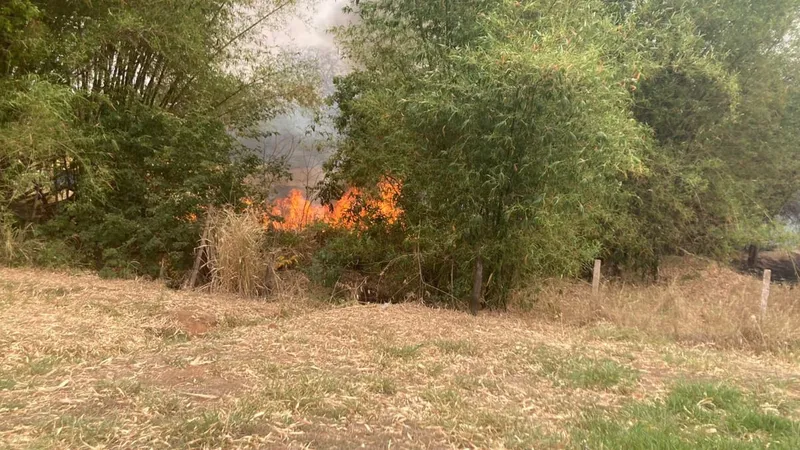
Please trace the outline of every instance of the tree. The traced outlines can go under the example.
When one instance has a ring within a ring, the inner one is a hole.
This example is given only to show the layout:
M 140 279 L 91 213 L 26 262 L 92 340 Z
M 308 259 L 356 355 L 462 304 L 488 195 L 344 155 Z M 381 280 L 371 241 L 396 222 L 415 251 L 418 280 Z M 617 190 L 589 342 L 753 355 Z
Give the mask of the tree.
M 6 4 L 0 7 L 0 76 L 7 74 L 16 66 L 19 54 L 27 44 L 30 44 L 30 34 L 28 28 L 29 24 L 38 16 L 39 12 L 37 8 L 28 0 L 11 0 Z
M 66 171 L 74 181 L 74 194 L 39 231 L 71 241 L 89 261 L 124 272 L 155 273 L 165 257 L 178 269 L 187 264 L 199 225 L 185 218 L 201 214 L 204 205 L 235 201 L 244 194 L 242 180 L 256 169 L 257 160 L 237 143 L 233 136 L 254 133 L 258 124 L 296 105 L 312 105 L 316 100 L 312 63 L 261 44 L 264 28 L 290 13 L 296 2 L 288 0 L 154 0 L 71 2 L 48 0 L 16 0 L 4 10 L 0 38 L 3 66 L 0 81 L 9 93 L 0 102 L 0 124 L 6 143 L 0 160 L 4 166 L 26 166 L 25 175 L 3 169 L 4 186 L 21 183 L 33 173 L 55 177 Z M 48 131 L 55 120 L 68 138 Z M 35 148 L 50 148 L 40 153 L 26 152 L 30 140 Z M 45 112 L 54 120 L 42 121 Z
M 334 99 L 341 111 L 337 125 L 344 137 L 329 168 L 329 187 L 339 185 L 373 186 L 383 176 L 403 182 L 398 202 L 404 212 L 403 226 L 424 263 L 423 282 L 458 299 L 465 298 L 472 287 L 494 306 L 503 305 L 511 288 L 527 273 L 576 275 L 600 250 L 596 237 L 605 234 L 604 225 L 617 204 L 625 200 L 618 181 L 643 169 L 638 156 L 647 144 L 646 131 L 632 119 L 625 65 L 607 65 L 608 51 L 620 47 L 624 35 L 605 14 L 602 2 L 429 2 L 399 1 L 361 2 L 360 23 L 340 33 L 344 45 L 360 70 L 338 81 Z
M 509 291 L 527 275 L 578 275 L 597 255 L 618 266 L 656 271 L 661 256 L 687 252 L 726 258 L 732 249 L 757 236 L 764 218 L 776 213 L 783 196 L 797 187 L 796 112 L 795 42 L 790 32 L 799 12 L 794 0 L 722 0 L 713 8 L 700 0 L 614 1 L 454 1 L 372 0 L 355 6 L 360 21 L 339 31 L 339 38 L 358 71 L 338 80 L 333 102 L 341 109 L 336 126 L 342 137 L 335 157 L 327 167 L 328 181 L 321 191 L 324 198 L 335 199 L 348 184 L 366 188 L 387 177 L 403 185 L 397 200 L 403 211 L 404 242 L 390 241 L 385 254 L 372 259 L 377 266 L 414 252 L 417 276 L 424 286 L 461 302 L 473 287 L 493 305 L 503 305 Z
M 655 270 L 662 255 L 687 252 L 724 258 L 747 242 L 763 240 L 764 223 L 777 214 L 784 202 L 798 187 L 798 154 L 795 145 L 798 131 L 794 106 L 797 94 L 795 53 L 797 45 L 791 31 L 798 16 L 800 2 L 788 0 L 757 2 L 729 0 L 719 2 L 712 8 L 706 2 L 685 0 L 665 0 L 654 2 L 636 2 L 637 8 L 624 19 L 641 36 L 636 42 L 659 42 L 658 46 L 643 50 L 651 64 L 634 96 L 633 110 L 637 119 L 654 130 L 655 144 L 644 158 L 650 176 L 625 184 L 635 195 L 629 211 L 638 225 L 630 247 L 605 243 L 610 260 Z

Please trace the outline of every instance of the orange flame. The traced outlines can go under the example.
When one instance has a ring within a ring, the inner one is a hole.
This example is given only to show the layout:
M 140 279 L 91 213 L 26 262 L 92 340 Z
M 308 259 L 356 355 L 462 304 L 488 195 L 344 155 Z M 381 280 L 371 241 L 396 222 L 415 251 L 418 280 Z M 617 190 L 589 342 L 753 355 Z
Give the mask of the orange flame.
M 322 206 L 316 205 L 306 199 L 301 191 L 295 189 L 291 191 L 288 197 L 276 200 L 271 210 L 272 217 L 281 217 L 283 221 L 271 220 L 271 224 L 275 229 L 285 231 L 298 231 L 324 218 L 326 213 Z
M 264 218 L 265 226 L 270 226 L 277 230 L 288 231 L 299 231 L 314 223 L 325 222 L 332 226 L 351 229 L 355 228 L 360 219 L 384 220 L 388 223 L 395 223 L 403 212 L 396 204 L 396 198 L 400 191 L 400 184 L 396 182 L 383 181 L 378 184 L 378 197 L 369 197 L 356 188 L 349 188 L 341 198 L 336 202 L 332 211 L 322 206 L 314 204 L 306 198 L 300 190 L 292 190 L 288 197 L 275 201 L 270 209 L 271 215 L 265 213 Z M 275 216 L 281 219 L 274 220 Z
M 396 198 L 400 191 L 400 184 L 396 182 L 383 181 L 378 184 L 378 198 L 368 198 L 359 190 L 355 188 L 348 189 L 342 197 L 335 205 L 332 213 L 326 218 L 328 223 L 334 226 L 341 226 L 352 229 L 358 219 L 384 220 L 390 224 L 396 222 L 402 213 L 401 209 L 396 206 Z

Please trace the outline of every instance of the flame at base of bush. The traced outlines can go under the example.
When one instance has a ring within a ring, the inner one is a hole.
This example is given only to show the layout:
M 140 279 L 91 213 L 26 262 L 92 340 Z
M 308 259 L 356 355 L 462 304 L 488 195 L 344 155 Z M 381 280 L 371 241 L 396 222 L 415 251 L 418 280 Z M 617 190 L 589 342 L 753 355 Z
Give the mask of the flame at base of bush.
M 397 206 L 396 201 L 401 189 L 401 184 L 397 182 L 383 181 L 378 184 L 378 196 L 370 195 L 356 188 L 349 188 L 345 193 L 335 204 L 332 210 L 323 206 L 315 204 L 304 196 L 300 190 L 292 190 L 286 198 L 276 200 L 270 208 L 268 213 L 263 214 L 263 226 L 283 231 L 300 231 L 315 223 L 323 222 L 335 227 L 350 229 L 355 229 L 365 222 L 384 222 L 390 224 L 395 223 L 402 214 L 402 210 Z

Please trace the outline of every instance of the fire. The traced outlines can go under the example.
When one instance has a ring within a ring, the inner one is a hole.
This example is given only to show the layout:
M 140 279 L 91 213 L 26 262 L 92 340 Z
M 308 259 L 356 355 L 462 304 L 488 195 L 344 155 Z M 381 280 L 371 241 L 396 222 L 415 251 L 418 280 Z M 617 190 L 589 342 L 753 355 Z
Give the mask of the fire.
M 383 181 L 378 185 L 378 198 L 368 197 L 358 189 L 351 188 L 336 202 L 332 211 L 322 206 L 314 204 L 304 196 L 300 190 L 292 190 L 288 197 L 274 201 L 270 211 L 271 215 L 265 214 L 265 226 L 270 226 L 278 230 L 289 231 L 299 231 L 316 222 L 325 222 L 332 226 L 352 229 L 356 226 L 359 218 L 365 219 L 370 218 L 378 220 L 384 220 L 388 223 L 395 223 L 402 213 L 395 200 L 400 190 L 400 184 L 395 182 Z M 281 220 L 272 220 L 278 216 Z
M 302 192 L 296 189 L 291 191 L 288 197 L 276 200 L 271 210 L 272 217 L 281 217 L 282 221 L 266 219 L 276 230 L 290 231 L 297 231 L 302 229 L 317 221 L 322 220 L 325 216 L 325 209 L 321 206 L 312 204 L 312 202 L 305 198 Z

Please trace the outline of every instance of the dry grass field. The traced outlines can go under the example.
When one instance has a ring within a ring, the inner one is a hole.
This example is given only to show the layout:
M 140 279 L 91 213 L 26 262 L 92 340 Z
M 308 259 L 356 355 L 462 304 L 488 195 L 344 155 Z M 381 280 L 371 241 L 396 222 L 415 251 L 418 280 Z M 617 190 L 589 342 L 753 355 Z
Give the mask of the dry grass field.
M 91 275 L 3 269 L 0 273 L 0 448 L 438 448 L 713 449 L 800 448 L 800 360 L 796 338 L 800 326 L 794 307 L 800 291 L 776 287 L 774 312 L 761 323 L 751 316 L 749 285 L 758 290 L 758 280 L 717 272 L 703 275 L 707 288 L 698 287 L 699 279 L 678 277 L 662 287 L 607 287 L 602 299 L 591 299 L 585 286 L 554 286 L 534 294 L 543 300 L 520 311 L 472 315 L 415 305 L 333 305 L 310 298 L 303 287 L 269 302 L 170 290 L 152 282 L 102 280 Z

